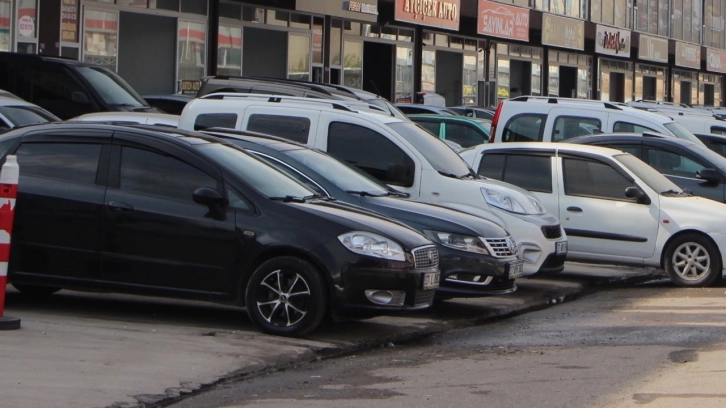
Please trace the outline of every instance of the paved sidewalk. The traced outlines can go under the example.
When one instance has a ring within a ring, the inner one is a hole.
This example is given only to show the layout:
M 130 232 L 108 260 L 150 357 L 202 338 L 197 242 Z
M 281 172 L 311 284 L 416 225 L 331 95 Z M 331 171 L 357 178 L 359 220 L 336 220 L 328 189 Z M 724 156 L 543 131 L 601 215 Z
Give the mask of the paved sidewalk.
M 564 273 L 545 277 L 518 280 L 519 289 L 514 295 L 447 301 L 426 311 L 334 325 L 318 331 L 306 339 L 288 339 L 261 334 L 251 325 L 244 310 L 209 304 L 132 296 L 91 294 L 64 290 L 46 300 L 30 300 L 9 288 L 5 314 L 22 318 L 22 330 L 0 332 L 0 406 L 32 408 L 37 407 L 147 407 L 173 401 L 184 395 L 218 383 L 316 359 L 414 339 L 433 333 L 469 326 L 546 307 L 569 300 L 601 286 L 635 283 L 662 277 L 661 273 L 652 270 L 575 264 L 569 264 Z

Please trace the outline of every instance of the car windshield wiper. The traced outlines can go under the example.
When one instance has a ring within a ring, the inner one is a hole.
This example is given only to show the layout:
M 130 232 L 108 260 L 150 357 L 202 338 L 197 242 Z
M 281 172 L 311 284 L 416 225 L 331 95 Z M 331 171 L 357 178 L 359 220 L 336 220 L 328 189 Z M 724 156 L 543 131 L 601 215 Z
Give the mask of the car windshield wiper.
M 392 196 L 394 196 L 407 198 L 411 197 L 409 193 L 402 192 L 394 189 L 390 189 L 389 191 L 388 189 L 387 195 Z
M 458 179 L 461 177 L 452 173 L 448 173 L 443 171 L 438 171 L 438 173 L 446 177 Z
M 303 197 L 305 200 L 312 199 L 318 199 L 328 201 L 336 201 L 336 198 L 327 195 L 319 194 L 314 194 L 309 196 Z
M 346 193 L 358 195 L 362 197 L 382 197 L 388 195 L 387 193 L 381 194 L 374 194 L 367 191 L 346 190 Z
M 673 189 L 669 189 L 660 193 L 662 195 L 680 195 L 689 196 L 693 194 L 689 192 L 691 191 L 681 190 L 683 191 L 677 191 Z
M 308 198 L 312 198 L 314 196 L 298 197 L 290 195 L 285 195 L 287 196 L 270 197 L 269 199 L 275 201 L 290 202 L 305 203 Z

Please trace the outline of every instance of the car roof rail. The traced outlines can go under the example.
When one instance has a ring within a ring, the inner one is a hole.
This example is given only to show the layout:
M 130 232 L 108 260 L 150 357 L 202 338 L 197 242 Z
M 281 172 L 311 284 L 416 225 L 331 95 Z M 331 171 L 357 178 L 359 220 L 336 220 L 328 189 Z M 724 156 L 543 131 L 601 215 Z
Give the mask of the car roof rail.
M 659 138 L 665 138 L 669 136 L 667 136 L 663 134 L 655 132 L 646 131 L 642 133 L 643 138 L 644 137 Z
M 286 84 L 294 85 L 316 91 L 328 95 L 333 96 L 333 94 L 327 89 L 314 83 L 281 78 L 277 78 L 258 76 L 246 76 L 224 75 L 218 75 L 213 78 L 216 79 L 234 79 L 264 82 Z
M 276 95 L 247 93 L 236 93 L 224 92 L 222 93 L 211 93 L 203 96 L 197 99 L 212 100 L 223 100 L 227 99 L 231 100 L 236 99 L 266 99 L 268 103 L 293 102 L 297 102 L 305 104 L 324 104 L 338 110 L 342 110 L 350 112 L 357 112 L 344 104 L 337 101 L 324 99 Z

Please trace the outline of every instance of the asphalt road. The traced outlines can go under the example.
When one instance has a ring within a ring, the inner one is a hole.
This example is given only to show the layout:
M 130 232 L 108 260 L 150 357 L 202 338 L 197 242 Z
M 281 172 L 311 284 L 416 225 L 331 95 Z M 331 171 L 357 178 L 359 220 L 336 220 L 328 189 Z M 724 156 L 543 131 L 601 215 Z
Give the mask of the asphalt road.
M 665 280 L 648 284 L 599 292 L 572 302 L 483 326 L 439 335 L 411 344 L 394 345 L 303 366 L 239 382 L 223 384 L 214 389 L 171 406 L 176 408 L 253 407 L 465 407 L 725 407 L 726 401 L 726 285 L 705 289 L 677 289 Z

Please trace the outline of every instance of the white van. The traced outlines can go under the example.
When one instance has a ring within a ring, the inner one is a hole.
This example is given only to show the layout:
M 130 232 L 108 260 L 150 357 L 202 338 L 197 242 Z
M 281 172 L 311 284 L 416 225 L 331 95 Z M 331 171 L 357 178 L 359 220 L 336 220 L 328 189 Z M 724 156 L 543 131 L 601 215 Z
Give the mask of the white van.
M 412 200 L 436 204 L 470 213 L 494 222 L 507 229 L 518 245 L 519 255 L 525 260 L 524 275 L 530 275 L 539 272 L 555 272 L 563 269 L 567 248 L 567 240 L 557 218 L 544 210 L 544 206 L 528 191 L 504 182 L 479 178 L 456 153 L 443 142 L 412 122 L 381 114 L 354 110 L 341 101 L 248 94 L 225 94 L 196 99 L 188 103 L 181 115 L 179 128 L 191 130 L 219 127 L 258 132 L 282 137 L 318 148 L 354 165 L 395 188 L 409 194 Z
M 701 144 L 698 138 L 681 125 L 666 115 L 654 112 L 648 112 L 619 103 L 566 98 L 522 96 L 500 102 L 493 119 L 490 142 L 560 142 L 571 138 L 600 132 L 609 133 L 633 133 L 654 132 L 686 139 Z
M 726 135 L 726 120 L 718 119 L 707 111 L 703 111 L 696 114 L 678 115 L 679 114 L 670 115 L 672 119 L 680 124 L 692 133 L 705 133 L 722 135 Z

